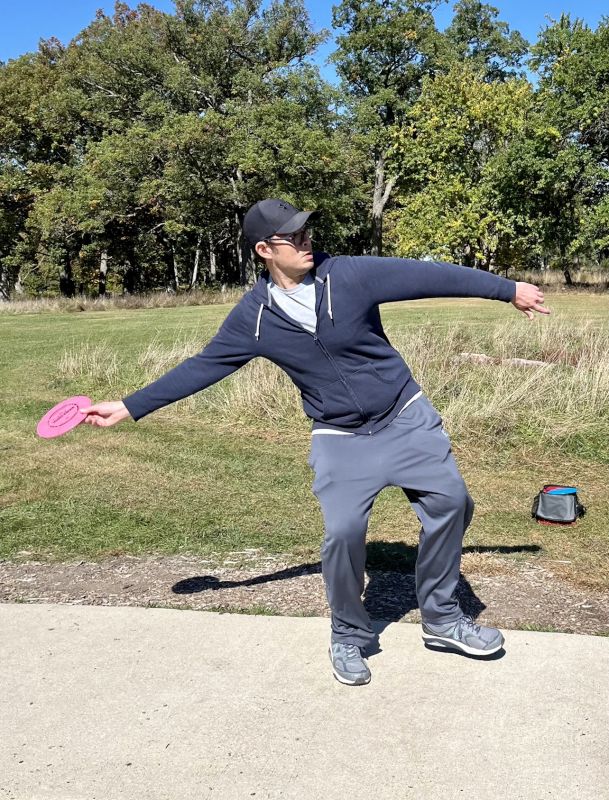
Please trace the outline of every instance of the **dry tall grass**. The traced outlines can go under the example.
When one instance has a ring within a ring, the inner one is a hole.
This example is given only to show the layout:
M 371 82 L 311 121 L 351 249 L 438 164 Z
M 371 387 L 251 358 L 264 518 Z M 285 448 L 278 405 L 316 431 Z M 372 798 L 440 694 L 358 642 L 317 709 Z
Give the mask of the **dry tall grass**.
M 606 431 L 609 424 L 609 331 L 590 322 L 576 325 L 556 313 L 551 317 L 525 324 L 519 319 L 506 320 L 483 330 L 451 327 L 444 331 L 424 328 L 402 340 L 393 337 L 394 346 L 403 354 L 431 400 L 437 405 L 451 432 L 465 436 L 474 429 L 479 434 L 483 429 L 492 435 L 505 435 L 517 429 L 544 440 L 559 440 L 576 433 L 585 434 Z M 456 356 L 463 351 L 483 352 L 502 359 L 521 358 L 546 362 L 551 366 L 519 366 L 511 364 L 483 364 L 459 363 Z
M 170 307 L 235 303 L 240 300 L 245 290 L 240 287 L 227 287 L 222 289 L 196 289 L 190 292 L 177 294 L 158 292 L 147 294 L 127 295 L 99 298 L 90 298 L 83 295 L 72 298 L 59 297 L 45 298 L 31 298 L 15 299 L 9 302 L 0 303 L 0 313 L 9 314 L 29 314 L 54 312 L 73 313 L 91 311 L 101 311 L 142 308 L 166 308 Z
M 444 327 L 429 325 L 413 329 L 387 330 L 393 346 L 403 355 L 413 374 L 442 415 L 451 435 L 505 437 L 511 434 L 555 442 L 576 434 L 606 440 L 609 429 L 609 331 L 591 323 L 575 324 L 557 313 L 549 318 L 528 323 L 515 319 L 469 328 L 457 324 Z M 176 413 L 220 415 L 226 421 L 279 422 L 291 425 L 305 425 L 298 391 L 281 369 L 262 359 L 256 359 L 231 377 L 181 403 Z M 66 351 L 59 365 L 60 377 L 87 379 L 109 400 L 147 384 L 201 348 L 201 344 L 182 336 L 169 348 L 154 340 L 129 364 L 107 347 L 87 344 Z M 458 355 L 464 352 L 481 352 L 500 358 L 522 358 L 546 361 L 550 366 L 517 366 L 510 364 L 476 364 L 459 362 Z
M 515 272 L 508 274 L 509 279 L 526 282 L 552 289 L 560 289 L 566 286 L 565 277 L 561 270 L 552 269 L 550 270 L 527 270 Z M 578 286 L 584 286 L 603 291 L 609 288 L 609 269 L 581 269 L 571 271 L 571 277 L 574 284 Z
M 89 379 L 92 383 L 111 386 L 116 386 L 118 382 L 122 380 L 123 374 L 117 353 L 109 346 L 105 344 L 94 344 L 87 342 L 80 345 L 65 349 L 58 366 L 58 375 L 69 380 L 75 380 Z

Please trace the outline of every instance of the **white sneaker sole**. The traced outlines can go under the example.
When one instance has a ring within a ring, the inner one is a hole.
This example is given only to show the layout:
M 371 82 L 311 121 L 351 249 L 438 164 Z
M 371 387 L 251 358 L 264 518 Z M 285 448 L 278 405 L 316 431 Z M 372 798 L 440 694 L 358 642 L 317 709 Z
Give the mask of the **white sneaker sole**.
M 499 651 L 504 645 L 504 639 L 501 635 L 501 640 L 496 646 L 484 650 L 472 647 L 449 637 L 443 637 L 431 634 L 423 633 L 422 638 L 428 644 L 432 644 L 447 649 L 455 649 L 473 655 L 484 656 L 493 654 Z

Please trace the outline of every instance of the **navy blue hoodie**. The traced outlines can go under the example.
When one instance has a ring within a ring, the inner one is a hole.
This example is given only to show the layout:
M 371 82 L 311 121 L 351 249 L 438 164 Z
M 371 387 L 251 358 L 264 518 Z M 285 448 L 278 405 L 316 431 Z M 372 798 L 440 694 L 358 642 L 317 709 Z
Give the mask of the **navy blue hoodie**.
M 304 411 L 314 422 L 314 428 L 328 428 L 369 435 L 389 424 L 406 402 L 420 389 L 403 359 L 390 344 L 382 327 L 379 307 L 380 303 L 435 297 L 477 297 L 510 302 L 515 294 L 515 282 L 487 272 L 445 263 L 393 258 L 336 256 L 315 252 L 312 273 L 315 279 L 317 327 L 313 335 L 283 312 L 272 300 L 266 271 L 231 311 L 214 337 L 201 352 L 186 360 L 151 384 L 122 399 L 134 421 L 160 408 L 208 387 L 231 374 L 257 356 L 265 357 L 284 370 L 300 390 Z

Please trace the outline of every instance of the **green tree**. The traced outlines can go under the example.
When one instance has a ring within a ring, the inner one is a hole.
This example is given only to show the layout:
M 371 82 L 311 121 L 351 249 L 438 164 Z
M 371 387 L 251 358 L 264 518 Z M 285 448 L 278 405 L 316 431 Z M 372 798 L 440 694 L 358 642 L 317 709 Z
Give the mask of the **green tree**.
M 262 11 L 259 0 L 239 0 L 235 3 L 179 1 L 173 16 L 143 5 L 134 10 L 119 2 L 111 18 L 99 12 L 95 20 L 67 47 L 45 45 L 46 50 L 28 57 L 8 76 L 0 73 L 0 97 L 7 97 L 1 154 L 7 163 L 18 163 L 30 186 L 29 206 L 21 222 L 22 241 L 15 240 L 14 205 L 4 210 L 1 225 L 11 239 L 9 261 L 35 264 L 31 287 L 68 290 L 96 282 L 90 264 L 112 264 L 128 291 L 163 285 L 175 288 L 221 271 L 223 279 L 251 280 L 253 267 L 248 246 L 240 238 L 240 225 L 246 208 L 263 194 L 282 193 L 323 208 L 337 197 L 335 222 L 325 221 L 327 235 L 335 240 L 351 229 L 350 188 L 357 174 L 356 159 L 349 159 L 350 143 L 338 124 L 337 97 L 306 60 L 326 34 L 313 32 L 301 0 L 277 0 Z M 20 101 L 26 85 L 27 104 Z
M 36 256 L 28 227 L 28 219 L 37 197 L 42 192 L 48 191 L 57 181 L 71 159 L 69 132 L 58 122 L 53 109 L 47 103 L 48 96 L 53 93 L 57 80 L 57 65 L 63 56 L 64 49 L 58 41 L 52 39 L 41 43 L 38 53 L 25 55 L 6 64 L 0 64 L 0 297 L 7 300 L 15 285 L 20 289 L 29 286 L 32 259 Z
M 425 0 L 385 0 L 344 0 L 333 8 L 333 26 L 341 31 L 337 38 L 337 48 L 331 58 L 342 81 L 348 123 L 359 138 L 359 143 L 367 155 L 373 187 L 370 213 L 371 227 L 371 252 L 379 256 L 382 251 L 383 215 L 397 178 L 389 162 L 392 135 L 400 126 L 408 109 L 419 95 L 422 77 L 434 71 L 442 60 L 446 43 L 436 29 L 432 13 L 432 3 Z
M 498 159 L 506 152 L 512 141 L 522 136 L 533 101 L 533 89 L 526 80 L 513 79 L 489 84 L 483 71 L 477 71 L 470 62 L 453 65 L 448 74 L 425 79 L 421 97 L 413 106 L 395 137 L 392 157 L 399 166 L 400 177 L 396 197 L 397 208 L 389 214 L 390 238 L 396 252 L 403 256 L 427 255 L 489 270 L 507 266 L 516 254 L 514 250 L 515 218 L 501 204 L 496 189 Z
M 450 24 L 444 32 L 458 61 L 468 61 L 489 81 L 505 80 L 510 77 L 524 77 L 522 70 L 523 60 L 529 49 L 528 43 L 518 31 L 510 31 L 507 23 L 498 19 L 499 9 L 478 0 L 459 0 L 454 7 L 454 16 Z
M 564 14 L 543 30 L 533 50 L 532 65 L 540 75 L 539 98 L 545 116 L 560 134 L 561 157 L 569 165 L 567 181 L 558 181 L 558 187 L 567 186 L 555 203 L 553 239 L 559 243 L 561 264 L 568 282 L 570 281 L 569 265 L 574 255 L 584 255 L 596 260 L 609 256 L 609 181 L 606 174 L 609 161 L 609 19 L 603 19 L 595 31 L 578 19 L 572 20 L 569 15 Z

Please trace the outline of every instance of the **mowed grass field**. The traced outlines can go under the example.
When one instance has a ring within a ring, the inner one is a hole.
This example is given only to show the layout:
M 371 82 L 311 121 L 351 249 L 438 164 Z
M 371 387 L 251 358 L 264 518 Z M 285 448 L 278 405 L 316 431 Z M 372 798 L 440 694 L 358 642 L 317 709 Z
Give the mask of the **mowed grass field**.
M 38 419 L 55 403 L 72 394 L 87 394 L 95 401 L 119 399 L 203 347 L 233 306 L 217 305 L 93 312 L 0 315 L 0 558 L 19 560 L 96 559 L 118 554 L 200 554 L 212 559 L 248 548 L 318 560 L 324 521 L 310 489 L 312 474 L 307 464 L 310 425 L 300 408 L 297 392 L 276 368 L 259 359 L 222 383 L 135 423 L 127 421 L 107 430 L 82 425 L 63 438 L 41 441 L 34 432 Z M 470 553 L 490 554 L 510 562 L 551 560 L 555 571 L 582 587 L 608 588 L 609 584 L 609 294 L 546 294 L 553 315 L 530 321 L 508 304 L 478 300 L 432 300 L 391 304 L 381 308 L 386 332 L 442 415 L 461 471 L 476 503 L 476 514 L 463 542 Z M 369 541 L 386 545 L 369 549 L 385 568 L 411 568 L 420 526 L 400 488 L 387 488 L 377 499 L 370 522 Z M 589 514 L 574 527 L 541 526 L 530 519 L 531 500 L 544 483 L 576 484 Z M 463 352 L 494 356 L 495 363 L 476 364 L 457 358 Z M 504 361 L 510 358 L 542 359 L 549 367 L 515 366 Z

